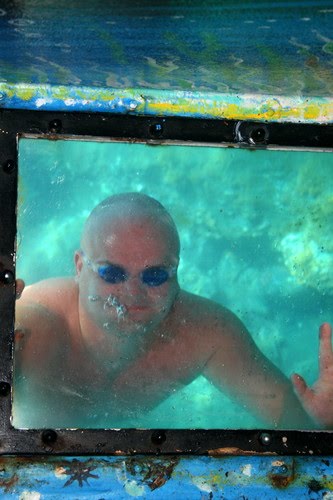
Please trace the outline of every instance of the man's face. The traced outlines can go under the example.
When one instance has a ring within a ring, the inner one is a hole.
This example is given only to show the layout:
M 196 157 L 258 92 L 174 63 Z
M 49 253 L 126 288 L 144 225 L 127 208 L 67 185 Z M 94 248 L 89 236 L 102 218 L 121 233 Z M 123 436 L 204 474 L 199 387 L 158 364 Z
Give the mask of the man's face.
M 83 250 L 83 254 L 77 256 L 77 266 L 81 304 L 95 324 L 107 331 L 127 334 L 136 331 L 150 331 L 162 322 L 168 314 L 178 291 L 178 285 L 176 273 L 178 262 L 169 233 L 163 226 L 154 224 L 144 218 L 135 222 L 117 220 L 107 224 L 102 224 L 98 234 L 89 242 Z

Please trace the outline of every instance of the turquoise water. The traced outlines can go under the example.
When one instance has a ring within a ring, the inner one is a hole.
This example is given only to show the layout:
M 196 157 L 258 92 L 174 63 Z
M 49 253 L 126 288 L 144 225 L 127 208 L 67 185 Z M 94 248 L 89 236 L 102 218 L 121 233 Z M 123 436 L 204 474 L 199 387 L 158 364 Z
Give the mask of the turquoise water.
M 318 326 L 324 321 L 333 321 L 332 303 L 333 291 L 333 190 L 331 180 L 333 154 L 317 152 L 271 151 L 189 146 L 155 146 L 140 144 L 101 142 L 52 141 L 37 139 L 20 139 L 19 144 L 19 174 L 17 275 L 30 284 L 49 277 L 74 275 L 73 253 L 78 247 L 83 222 L 93 207 L 107 196 L 118 192 L 139 191 L 158 199 L 172 215 L 180 232 L 181 244 L 180 285 L 187 290 L 212 299 L 230 308 L 243 320 L 261 350 L 288 376 L 295 371 L 301 373 L 310 384 L 317 378 Z M 191 384 L 167 400 L 136 425 L 146 427 L 164 427 L 244 428 L 261 426 L 245 409 L 233 403 L 204 378 L 200 377 Z

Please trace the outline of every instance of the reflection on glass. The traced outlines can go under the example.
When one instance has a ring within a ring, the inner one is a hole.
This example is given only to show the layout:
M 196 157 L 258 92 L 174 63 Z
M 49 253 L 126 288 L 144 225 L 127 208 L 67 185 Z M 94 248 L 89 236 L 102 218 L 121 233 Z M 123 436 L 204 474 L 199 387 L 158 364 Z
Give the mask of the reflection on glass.
M 15 377 L 13 399 L 13 425 L 20 428 L 67 427 L 102 428 L 126 427 L 169 428 L 319 428 L 333 425 L 333 405 L 329 406 L 331 386 L 322 377 L 315 400 L 298 402 L 289 375 L 300 372 L 311 386 L 318 378 L 318 328 L 321 323 L 332 321 L 333 265 L 333 193 L 330 181 L 333 159 L 330 153 L 273 151 L 179 146 L 159 146 L 107 142 L 51 141 L 27 138 L 19 141 L 19 176 L 17 276 L 24 279 L 27 285 L 16 307 Z M 301 393 L 305 388 L 300 379 L 294 380 Z M 330 354 L 329 341 L 323 347 L 323 353 Z M 322 339 L 329 337 L 327 325 Z

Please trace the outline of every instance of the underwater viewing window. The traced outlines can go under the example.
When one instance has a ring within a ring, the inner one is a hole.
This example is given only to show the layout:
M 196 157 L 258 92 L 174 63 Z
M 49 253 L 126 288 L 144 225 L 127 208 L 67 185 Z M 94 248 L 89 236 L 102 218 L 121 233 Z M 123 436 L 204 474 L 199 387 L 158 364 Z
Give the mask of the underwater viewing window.
M 223 122 L 209 121 L 204 129 L 200 120 L 151 119 L 139 117 L 104 117 L 48 113 L 8 112 L 3 115 L 3 153 L 1 177 L 1 316 L 1 407 L 2 415 L 0 452 L 104 453 L 185 452 L 220 454 L 231 452 L 324 453 L 332 450 L 327 435 L 333 428 L 333 363 L 329 324 L 333 324 L 332 298 L 333 294 L 333 219 L 332 152 L 328 147 L 333 128 Z M 15 299 L 14 268 L 17 282 Z

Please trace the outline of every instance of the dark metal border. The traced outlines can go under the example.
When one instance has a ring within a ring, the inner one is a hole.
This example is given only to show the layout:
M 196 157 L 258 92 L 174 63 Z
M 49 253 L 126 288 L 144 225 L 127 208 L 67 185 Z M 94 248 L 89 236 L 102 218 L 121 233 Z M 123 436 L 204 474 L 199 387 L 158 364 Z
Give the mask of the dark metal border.
M 204 144 L 224 144 L 231 147 L 266 148 L 277 147 L 329 149 L 333 147 L 333 125 L 321 125 L 245 122 L 200 119 L 143 117 L 139 116 L 10 110 L 1 110 L 0 116 L 0 330 L 0 454 L 43 454 L 47 453 L 63 455 L 105 454 L 126 455 L 141 453 L 157 454 L 161 453 L 206 454 L 217 456 L 231 454 L 320 455 L 331 455 L 333 451 L 333 437 L 330 431 L 219 430 L 138 430 L 134 429 L 112 430 L 17 430 L 10 425 L 11 403 L 13 331 L 15 302 L 15 270 L 14 255 L 16 227 L 17 173 L 17 137 L 22 134 L 38 134 L 55 140 L 63 135 L 122 138 L 161 144 L 165 141 L 192 141 Z

